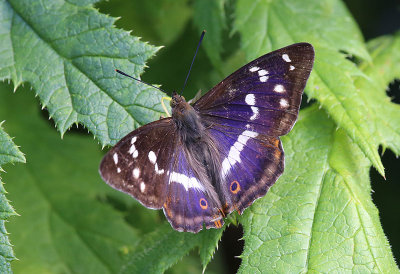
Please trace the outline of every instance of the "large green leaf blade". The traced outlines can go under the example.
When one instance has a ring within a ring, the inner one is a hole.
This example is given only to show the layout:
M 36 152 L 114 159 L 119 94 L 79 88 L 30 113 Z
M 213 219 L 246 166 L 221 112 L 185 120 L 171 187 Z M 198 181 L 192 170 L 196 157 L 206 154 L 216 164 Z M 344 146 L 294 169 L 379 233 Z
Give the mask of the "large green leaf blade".
M 9 1 L 1 0 L 0 5 L 3 50 L 0 56 L 0 79 L 11 78 L 16 87 L 23 81 L 29 81 L 36 92 L 54 120 L 60 132 L 64 133 L 73 123 L 81 122 L 104 144 L 113 144 L 134 128 L 158 118 L 162 112 L 160 101 L 163 94 L 155 89 L 121 77 L 117 77 L 115 67 L 138 77 L 143 71 L 147 59 L 155 54 L 158 48 L 149 45 L 121 30 L 117 30 L 113 26 L 115 19 L 99 13 L 91 6 L 78 6 L 62 1 Z
M 306 2 L 293 0 L 277 1 L 255 1 L 251 3 L 244 0 L 239 0 L 236 7 L 235 29 L 241 33 L 242 47 L 246 53 L 249 60 L 264 54 L 269 51 L 297 42 L 309 42 L 314 45 L 316 52 L 316 62 L 306 91 L 310 98 L 315 98 L 338 125 L 343 128 L 352 139 L 357 143 L 379 172 L 384 176 L 384 169 L 375 145 L 373 134 L 370 129 L 368 118 L 372 110 L 363 106 L 359 99 L 359 92 L 354 84 L 354 77 L 363 73 L 357 67 L 345 58 L 341 51 L 357 56 L 364 60 L 370 61 L 371 59 L 367 50 L 359 29 L 343 3 L 337 0 L 330 0 L 318 1 L 310 0 Z M 338 63 L 344 66 L 340 68 L 334 66 Z M 322 32 L 319 26 L 325 26 Z
M 291 134 L 283 139 L 287 160 L 285 173 L 271 189 L 266 197 L 257 201 L 245 213 L 241 221 L 244 227 L 245 250 L 242 255 L 241 273 L 268 272 L 327 272 L 331 271 L 380 272 L 398 272 L 389 245 L 381 227 L 377 211 L 371 200 L 368 173 L 370 164 L 358 147 L 351 141 L 343 131 L 336 131 L 336 126 L 320 111 L 312 108 L 301 112 L 301 118 Z
M 139 232 L 127 224 L 122 214 L 103 201 L 108 195 L 123 196 L 102 182 L 97 171 L 102 154 L 97 145 L 87 136 L 69 134 L 61 141 L 57 133 L 42 116 L 32 94 L 26 88 L 15 94 L 3 84 L 0 88 L 0 116 L 6 118 L 12 126 L 9 131 L 17 137 L 27 156 L 27 164 L 22 167 L 16 166 L 3 176 L 8 183 L 9 196 L 20 216 L 8 224 L 8 228 L 11 233 L 11 238 L 18 261 L 13 262 L 13 270 L 17 273 L 55 273 L 59 272 L 94 273 L 116 273 L 122 263 L 125 255 L 131 251 L 139 238 Z

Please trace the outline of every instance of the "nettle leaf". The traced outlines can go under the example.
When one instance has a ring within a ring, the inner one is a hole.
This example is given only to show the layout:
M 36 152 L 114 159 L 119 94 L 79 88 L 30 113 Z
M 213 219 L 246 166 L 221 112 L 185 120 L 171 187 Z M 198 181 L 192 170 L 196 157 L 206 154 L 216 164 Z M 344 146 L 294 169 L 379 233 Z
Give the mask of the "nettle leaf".
M 113 28 L 115 19 L 99 13 L 92 6 L 80 6 L 63 1 L 43 0 L 45 1 L 13 0 L 7 1 L 1 0 L 0 5 L 0 25 L 2 29 L 0 43 L 2 51 L 0 55 L 0 79 L 12 79 L 16 88 L 24 81 L 29 82 L 55 122 L 59 131 L 63 134 L 73 124 L 79 122 L 89 129 L 102 144 L 114 144 L 134 128 L 159 118 L 163 111 L 160 104 L 163 93 L 155 89 L 115 74 L 115 67 L 137 77 L 142 73 L 147 59 L 155 54 L 158 49 L 141 41 L 136 37 L 130 36 L 128 32 Z
M 400 80 L 400 32 L 393 36 L 386 36 L 373 40 L 368 43 L 373 60 L 372 64 L 365 62 L 360 66 L 365 74 L 369 78 L 361 78 L 356 81 L 356 85 L 360 90 L 364 91 L 361 95 L 363 100 L 371 110 L 371 114 L 368 118 L 370 121 L 371 129 L 374 133 L 375 141 L 377 147 L 380 143 L 384 149 L 389 148 L 398 156 L 400 152 L 400 105 L 390 102 L 390 98 L 386 96 L 386 89 L 389 83 L 396 78 Z
M 197 234 L 185 232 L 178 232 L 172 229 L 170 224 L 166 223 L 154 231 L 146 234 L 136 246 L 131 255 L 121 269 L 121 273 L 162 273 L 178 262 L 183 257 L 188 254 L 191 250 L 197 247 L 199 248 L 200 256 L 203 267 L 203 273 L 212 258 L 226 225 L 221 229 L 217 229 L 203 230 Z
M 0 87 L 0 117 L 4 117 L 13 127 L 9 130 L 18 140 L 27 156 L 27 165 L 13 167 L 4 176 L 5 181 L 10 182 L 7 186 L 9 196 L 20 216 L 8 224 L 10 235 L 18 261 L 13 262 L 13 270 L 18 273 L 116 273 L 123 261 L 124 256 L 130 252 L 139 239 L 139 232 L 127 224 L 122 213 L 115 210 L 107 203 L 102 202 L 102 197 L 109 195 L 124 195 L 112 189 L 102 182 L 96 170 L 103 154 L 90 136 L 69 134 L 61 141 L 57 133 L 42 116 L 31 92 L 25 89 L 13 95 L 10 87 L 3 84 Z
M 370 61 L 371 59 L 365 46 L 361 33 L 350 14 L 342 2 L 338 0 L 308 1 L 306 2 L 293 0 L 277 1 L 255 1 L 250 4 L 245 0 L 239 0 L 236 7 L 235 30 L 240 32 L 243 49 L 246 53 L 249 60 L 286 45 L 298 42 L 309 42 L 314 45 L 316 52 L 315 65 L 306 90 L 308 97 L 316 99 L 332 118 L 338 126 L 342 127 L 346 132 L 358 145 L 379 172 L 384 176 L 384 169 L 377 151 L 373 135 L 370 129 L 368 118 L 371 114 L 372 109 L 363 107 L 363 103 L 358 100 L 361 92 L 354 84 L 355 77 L 363 74 L 353 63 L 345 59 L 346 55 L 341 52 L 356 56 L 363 60 Z
M 111 2 L 103 1 L 98 5 L 102 9 L 109 10 L 112 14 L 122 18 L 118 22 L 119 25 L 129 29 L 140 30 L 140 35 L 148 41 L 156 41 L 165 45 L 173 43 L 182 33 L 192 13 L 187 0 L 167 0 L 149 1 L 133 0 L 129 1 L 119 0 L 115 0 Z
M 323 112 L 313 107 L 301 112 L 300 118 L 290 135 L 282 137 L 287 157 L 285 173 L 271 189 L 266 197 L 257 201 L 246 211 L 241 219 L 244 229 L 245 248 L 241 256 L 242 264 L 239 273 L 291 272 L 295 273 L 314 272 L 342 272 L 349 271 L 363 273 L 371 272 L 390 273 L 398 271 L 387 240 L 380 225 L 378 211 L 371 201 L 369 175 L 370 162 L 346 134 L 343 130 L 336 130 L 336 126 Z
M 3 183 L 0 176 L 0 273 L 12 273 L 10 265 L 11 261 L 15 260 L 14 253 L 12 247 L 8 238 L 8 234 L 5 227 L 5 222 L 10 216 L 17 215 L 13 208 L 6 197 L 6 191 L 4 188 Z M 24 155 L 14 143 L 8 134 L 4 130 L 2 126 L 4 121 L 0 123 L 0 171 L 3 171 L 3 166 L 10 163 L 18 163 L 16 162 L 25 163 L 26 161 Z
M 126 264 L 122 266 L 121 273 L 162 273 L 176 263 L 192 249 L 199 244 L 201 238 L 199 235 L 191 233 L 181 233 L 172 229 L 170 225 L 166 223 L 163 226 L 151 233 L 146 234 L 132 253 L 133 254 Z
M 194 16 L 193 20 L 200 32 L 201 30 L 207 30 L 207 37 L 203 43 L 205 49 L 213 65 L 219 68 L 222 64 L 220 55 L 223 49 L 222 46 L 222 32 L 226 27 L 226 19 L 224 7 L 226 0 L 196 0 L 194 3 Z
M 202 234 L 203 238 L 199 247 L 199 253 L 200 257 L 203 267 L 203 273 L 204 273 L 207 266 L 209 264 L 218 248 L 219 241 L 221 240 L 223 232 L 224 232 L 226 228 L 229 224 L 225 223 L 223 227 L 220 229 L 212 229 L 208 231 L 203 231 Z

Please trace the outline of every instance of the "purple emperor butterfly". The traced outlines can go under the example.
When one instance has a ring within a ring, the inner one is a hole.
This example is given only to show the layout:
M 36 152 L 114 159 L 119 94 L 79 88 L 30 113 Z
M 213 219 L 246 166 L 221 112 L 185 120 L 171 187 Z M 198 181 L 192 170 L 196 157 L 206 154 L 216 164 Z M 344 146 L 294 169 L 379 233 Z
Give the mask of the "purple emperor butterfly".
M 171 101 L 172 117 L 161 119 L 138 128 L 119 141 L 105 156 L 100 165 L 100 173 L 104 181 L 113 187 L 132 196 L 145 206 L 152 209 L 162 209 L 173 228 L 179 231 L 199 232 L 202 228 L 222 228 L 224 216 L 235 210 L 240 214 L 258 198 L 263 197 L 284 170 L 284 153 L 279 136 L 289 133 L 297 118 L 303 92 L 314 62 L 314 51 L 312 45 L 305 43 L 297 43 L 269 53 L 247 64 L 223 80 L 192 105 L 186 102 L 182 96 L 174 92 Z

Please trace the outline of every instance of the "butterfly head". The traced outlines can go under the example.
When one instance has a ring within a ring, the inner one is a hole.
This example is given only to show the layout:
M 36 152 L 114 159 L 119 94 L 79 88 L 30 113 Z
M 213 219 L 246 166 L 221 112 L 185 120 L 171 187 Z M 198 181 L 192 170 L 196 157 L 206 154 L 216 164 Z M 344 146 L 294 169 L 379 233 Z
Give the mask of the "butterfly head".
M 172 95 L 172 98 L 170 103 L 172 110 L 172 117 L 174 118 L 178 118 L 178 119 L 183 116 L 187 115 L 188 111 L 190 111 L 192 108 L 189 103 L 186 102 L 185 98 L 174 91 Z
M 172 98 L 170 102 L 170 106 L 173 108 L 174 108 L 185 103 L 186 103 L 186 102 L 185 98 L 181 95 L 179 95 L 175 90 L 172 95 Z

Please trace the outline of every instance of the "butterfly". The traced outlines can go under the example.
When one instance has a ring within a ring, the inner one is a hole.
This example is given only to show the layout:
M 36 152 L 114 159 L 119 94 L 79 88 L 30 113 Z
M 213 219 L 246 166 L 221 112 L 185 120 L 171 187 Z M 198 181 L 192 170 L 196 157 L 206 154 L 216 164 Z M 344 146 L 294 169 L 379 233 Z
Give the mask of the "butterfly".
M 180 231 L 198 232 L 203 228 L 221 228 L 224 223 L 224 217 L 235 210 L 240 214 L 258 198 L 263 197 L 284 171 L 284 151 L 279 137 L 288 133 L 292 128 L 297 118 L 303 92 L 314 63 L 314 49 L 310 43 L 298 43 L 274 51 L 258 58 L 239 69 L 222 81 L 191 105 L 180 95 L 174 92 L 171 101 L 172 117 L 164 118 L 140 127 L 121 139 L 104 157 L 100 165 L 100 174 L 104 181 L 114 188 L 132 196 L 147 208 L 163 210 L 166 217 L 174 229 Z

